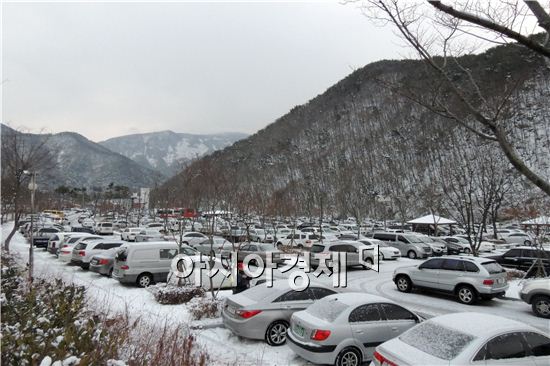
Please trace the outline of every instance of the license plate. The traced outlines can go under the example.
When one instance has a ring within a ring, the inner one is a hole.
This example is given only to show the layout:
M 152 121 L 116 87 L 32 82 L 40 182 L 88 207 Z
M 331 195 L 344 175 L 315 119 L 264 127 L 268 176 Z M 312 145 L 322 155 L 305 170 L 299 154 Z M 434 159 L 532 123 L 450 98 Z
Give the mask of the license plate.
M 115 275 L 118 275 L 119 274 L 119 270 L 117 269 L 115 269 L 114 272 Z
M 227 308 L 227 312 L 232 315 L 235 315 L 236 311 L 235 307 L 229 306 Z
M 504 278 L 501 278 L 497 279 L 497 284 L 501 284 L 505 282 Z
M 91 264 L 98 264 L 98 260 L 93 260 L 92 259 Z
M 305 329 L 301 326 L 297 324 L 295 324 L 293 329 L 295 334 L 301 337 L 303 337 L 305 332 Z

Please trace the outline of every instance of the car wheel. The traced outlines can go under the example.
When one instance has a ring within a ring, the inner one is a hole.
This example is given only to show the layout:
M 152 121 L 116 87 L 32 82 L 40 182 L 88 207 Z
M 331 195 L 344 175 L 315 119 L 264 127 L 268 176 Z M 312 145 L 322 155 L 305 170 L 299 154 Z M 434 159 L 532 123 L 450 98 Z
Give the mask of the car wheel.
M 546 318 L 550 318 L 550 297 L 544 296 L 537 296 L 533 299 L 532 304 L 532 309 L 535 314 L 540 317 Z
M 149 274 L 142 274 L 137 278 L 137 282 L 138 286 L 144 288 L 149 286 L 152 284 L 153 280 L 152 276 Z
M 109 271 L 108 276 L 111 277 L 112 277 L 113 272 L 113 268 L 112 267 Z
M 373 260 L 370 258 L 368 258 L 364 261 L 368 264 L 366 265 L 361 266 L 365 269 L 371 269 L 374 264 Z
M 283 246 L 282 243 L 278 242 L 280 243 L 277 243 L 277 247 L 280 251 L 281 250 Z
M 412 259 L 416 259 L 417 257 L 416 252 L 412 250 L 410 250 L 407 254 L 408 258 Z
M 385 260 L 385 258 L 383 254 L 384 253 L 380 253 L 379 258 L 380 256 L 380 260 Z
M 407 293 L 412 291 L 412 283 L 409 277 L 402 275 L 401 275 L 396 278 L 396 284 L 398 291 Z
M 532 242 L 529 240 L 525 240 L 524 243 L 524 245 L 529 246 L 531 246 Z
M 470 254 L 471 253 L 471 249 L 469 248 L 465 248 L 464 251 L 465 254 Z
M 464 285 L 459 287 L 458 288 L 456 293 L 459 301 L 460 302 L 464 304 L 469 305 L 470 305 L 474 304 L 477 298 L 477 294 L 476 291 L 470 286 Z
M 184 245 L 189 245 L 189 243 L 185 241 L 181 243 Z
M 339 353 L 337 357 L 335 362 L 335 366 L 359 366 L 362 362 L 361 357 L 361 353 L 357 349 L 349 347 L 351 348 L 346 348 Z
M 288 328 L 288 323 L 283 321 L 277 321 L 270 324 L 266 331 L 265 339 L 268 345 L 273 346 L 279 346 L 283 345 L 286 341 L 287 334 Z

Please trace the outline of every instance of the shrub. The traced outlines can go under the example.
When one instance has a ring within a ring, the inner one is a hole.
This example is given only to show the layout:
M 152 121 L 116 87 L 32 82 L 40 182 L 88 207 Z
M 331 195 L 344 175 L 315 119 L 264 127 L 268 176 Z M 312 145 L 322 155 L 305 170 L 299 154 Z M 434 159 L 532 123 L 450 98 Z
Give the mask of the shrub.
M 220 300 L 203 297 L 192 301 L 189 306 L 189 309 L 193 319 L 196 320 L 200 320 L 204 318 L 216 318 L 220 316 L 222 304 L 222 301 Z
M 188 302 L 194 298 L 201 297 L 205 297 L 205 290 L 199 287 L 183 286 L 179 286 L 159 284 L 160 285 L 151 286 L 147 289 L 152 293 L 158 303 L 163 304 L 180 304 Z
M 516 269 L 506 269 L 506 273 L 507 279 L 508 281 L 516 279 L 522 279 L 525 277 L 526 273 L 526 272 Z

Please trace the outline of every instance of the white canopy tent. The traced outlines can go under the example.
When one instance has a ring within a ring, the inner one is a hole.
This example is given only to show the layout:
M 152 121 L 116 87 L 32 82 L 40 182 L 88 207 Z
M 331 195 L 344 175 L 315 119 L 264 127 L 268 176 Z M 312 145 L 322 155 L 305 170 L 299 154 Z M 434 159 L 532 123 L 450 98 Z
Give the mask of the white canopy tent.
M 415 220 L 408 221 L 409 224 L 418 225 L 450 225 L 458 223 L 456 221 L 441 217 L 433 214 L 430 214 L 425 216 L 414 219 Z

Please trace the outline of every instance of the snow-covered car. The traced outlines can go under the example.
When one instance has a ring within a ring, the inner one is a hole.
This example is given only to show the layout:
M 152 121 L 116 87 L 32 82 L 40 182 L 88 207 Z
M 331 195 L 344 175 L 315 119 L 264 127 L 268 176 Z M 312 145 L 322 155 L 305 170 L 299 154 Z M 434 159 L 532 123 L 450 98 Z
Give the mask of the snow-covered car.
M 234 287 L 234 282 L 231 273 L 231 269 L 226 261 L 218 258 L 212 258 L 213 262 L 212 272 L 207 269 L 210 265 L 210 258 L 201 255 L 194 249 L 184 245 L 180 253 L 187 255 L 188 259 L 187 262 L 180 261 L 178 264 L 180 272 L 184 270 L 184 265 L 193 265 L 194 269 L 190 276 L 184 279 L 181 279 L 175 275 L 171 270 L 166 281 L 171 284 L 184 284 L 192 286 L 201 287 L 207 291 L 213 289 L 228 289 Z M 204 270 L 199 270 L 199 264 Z M 200 277 L 196 274 L 200 272 Z M 211 272 L 213 276 L 209 276 Z
M 120 240 L 109 240 L 98 239 L 94 240 L 89 240 L 83 241 L 74 246 L 72 253 L 71 263 L 79 266 L 84 269 L 88 269 L 89 267 L 91 258 L 95 255 L 102 253 L 107 250 L 120 247 L 124 242 Z
M 155 228 L 150 228 L 145 229 L 141 229 L 136 235 L 135 233 L 135 239 L 133 239 L 137 242 L 154 241 L 160 241 L 165 240 L 165 235 L 161 232 L 160 232 Z
M 373 245 L 374 251 L 378 250 L 379 254 L 380 260 L 397 260 L 401 255 L 400 250 L 382 241 L 376 239 L 370 238 L 367 238 L 358 240 L 358 241 L 367 245 Z
M 550 278 L 545 278 L 541 279 L 536 279 L 525 281 L 519 293 L 521 299 L 525 302 L 532 305 L 532 310 L 537 316 L 545 318 L 550 318 Z
M 287 335 L 288 347 L 304 359 L 316 364 L 333 364 L 337 366 L 347 366 L 360 365 L 367 360 L 371 360 L 375 346 L 399 335 L 422 321 L 421 317 L 409 310 L 388 299 L 370 294 L 352 292 L 327 296 L 315 302 L 304 311 L 297 312 L 292 315 Z
M 222 237 L 213 236 L 212 240 L 208 238 L 203 240 L 199 243 L 191 246 L 204 255 L 210 256 L 211 252 L 214 256 L 228 257 L 233 250 L 234 246 L 231 242 Z M 235 244 L 235 248 L 239 247 Z
M 82 226 L 86 228 L 94 228 L 95 224 L 95 221 L 93 219 L 89 218 L 85 218 L 81 223 Z
M 274 236 L 266 231 L 265 229 L 258 228 L 254 228 L 249 230 L 249 235 L 251 240 L 257 242 L 263 242 L 270 243 L 274 241 Z
M 507 236 L 504 236 L 503 239 L 507 244 L 515 244 L 519 246 L 528 246 L 532 245 L 533 241 L 530 235 L 520 232 L 515 232 L 517 233 L 512 233 Z
M 121 234 L 121 240 L 130 241 L 135 241 L 136 239 L 136 235 L 140 233 L 143 229 L 144 228 L 137 227 L 133 227 L 131 228 L 125 228 L 125 229 L 121 231 L 120 236 Z
M 431 365 L 435 366 L 444 365 L 492 365 L 541 366 L 550 364 L 550 338 L 539 330 L 522 322 L 485 313 L 466 312 L 437 316 L 419 324 L 399 336 L 379 345 L 374 352 L 372 364 L 376 366 L 405 365 Z
M 208 236 L 200 232 L 196 232 L 190 231 L 192 232 L 185 232 L 182 236 L 182 243 L 186 245 L 193 246 L 198 244 L 202 242 L 206 239 L 208 239 Z
M 454 249 L 464 253 L 465 254 L 470 254 L 471 252 L 471 248 L 470 244 L 467 239 L 461 238 L 463 237 L 447 236 L 441 236 L 440 238 L 446 242 L 448 243 L 448 248 L 453 247 L 457 249 Z
M 60 247 L 57 253 L 59 260 L 63 262 L 70 262 L 72 258 L 72 251 L 75 245 L 83 241 L 88 240 L 102 239 L 102 237 L 86 233 L 79 233 L 82 235 L 75 235 L 70 238 L 60 245 Z
M 98 222 L 94 227 L 94 232 L 99 235 L 112 235 L 114 231 L 113 224 L 112 222 Z

